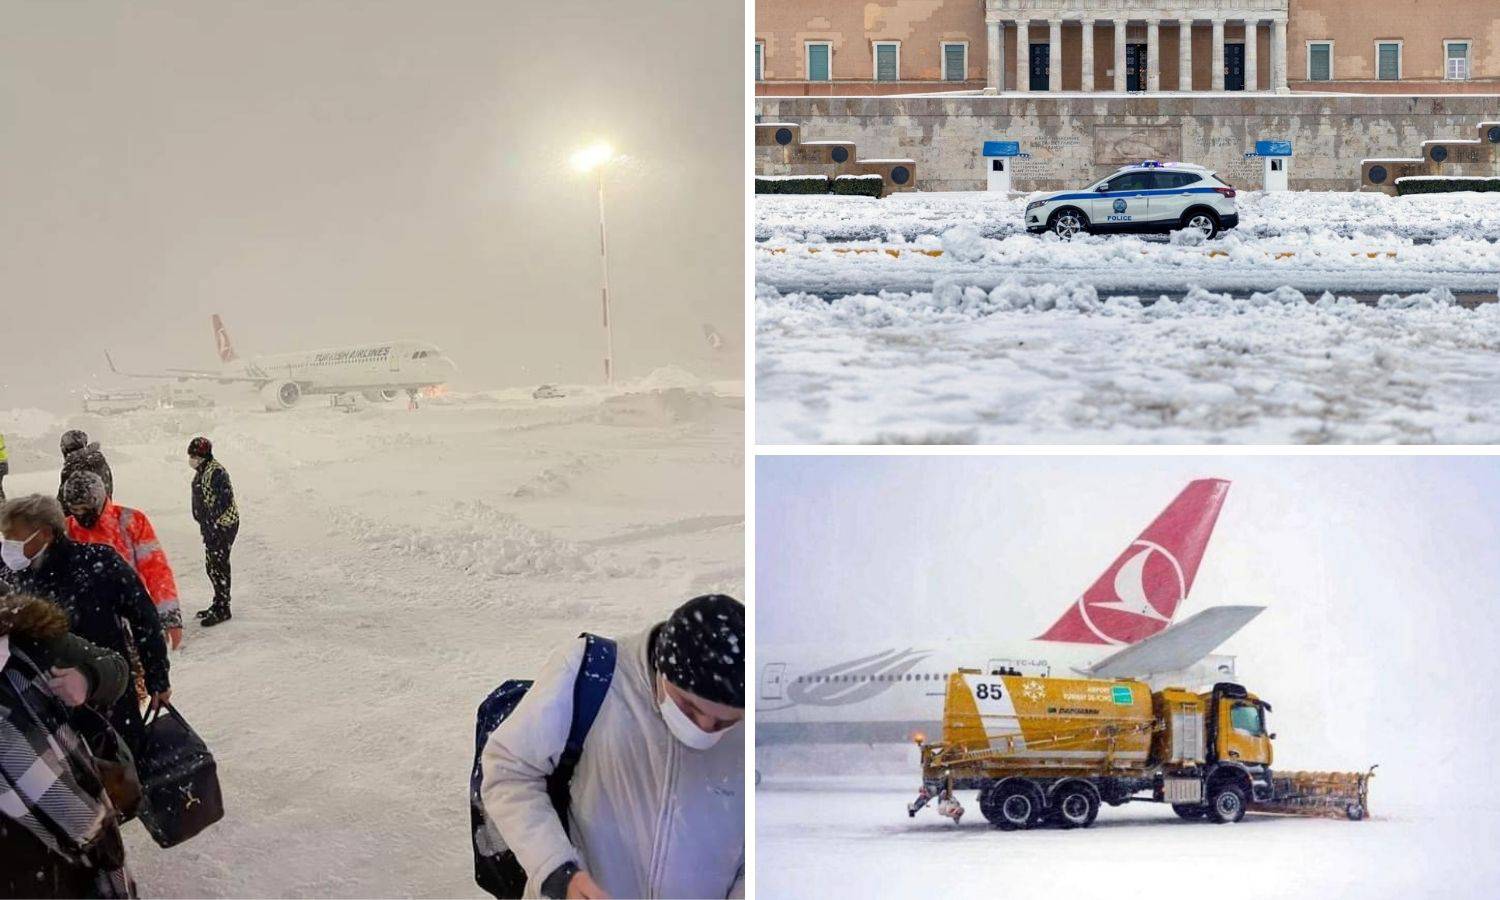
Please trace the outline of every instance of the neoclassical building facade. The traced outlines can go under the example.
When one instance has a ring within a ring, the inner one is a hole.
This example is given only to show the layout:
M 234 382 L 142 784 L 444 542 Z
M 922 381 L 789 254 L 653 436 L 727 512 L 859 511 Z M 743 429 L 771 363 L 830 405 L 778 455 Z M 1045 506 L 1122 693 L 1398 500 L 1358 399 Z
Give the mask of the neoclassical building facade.
M 1176 92 L 1500 93 L 1500 0 L 1058 0 L 757 0 L 753 71 L 759 95 L 843 95 L 977 91 L 994 94 L 1081 92 L 1157 93 Z

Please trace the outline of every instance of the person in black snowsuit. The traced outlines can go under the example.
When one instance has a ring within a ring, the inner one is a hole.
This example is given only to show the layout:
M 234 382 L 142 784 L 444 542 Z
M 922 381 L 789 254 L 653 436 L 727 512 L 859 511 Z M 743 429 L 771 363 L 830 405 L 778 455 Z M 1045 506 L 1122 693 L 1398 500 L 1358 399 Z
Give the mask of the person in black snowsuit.
M 11 590 L 51 600 L 67 613 L 73 634 L 131 660 L 130 645 L 134 648 L 152 703 L 166 703 L 171 697 L 167 644 L 159 616 L 140 578 L 111 545 L 72 542 L 61 507 L 51 497 L 33 495 L 16 499 L 0 507 L 0 530 L 6 541 L 3 574 Z M 126 691 L 107 712 L 107 718 L 133 752 L 138 753 L 145 736 L 140 707 L 134 691 Z
M 205 549 L 205 567 L 214 590 L 214 598 L 210 608 L 196 613 L 201 625 L 210 627 L 231 619 L 231 551 L 239 529 L 239 515 L 229 475 L 213 456 L 213 446 L 207 437 L 193 438 L 188 447 L 189 462 L 196 471 L 192 484 L 192 506 L 194 519 L 198 522 Z
M 70 476 L 77 471 L 87 471 L 94 472 L 103 480 L 107 496 L 112 498 L 113 492 L 112 471 L 97 442 L 90 443 L 85 432 L 78 430 L 69 430 L 61 437 L 60 448 L 64 459 L 57 496 L 59 504 L 64 503 L 63 488 Z

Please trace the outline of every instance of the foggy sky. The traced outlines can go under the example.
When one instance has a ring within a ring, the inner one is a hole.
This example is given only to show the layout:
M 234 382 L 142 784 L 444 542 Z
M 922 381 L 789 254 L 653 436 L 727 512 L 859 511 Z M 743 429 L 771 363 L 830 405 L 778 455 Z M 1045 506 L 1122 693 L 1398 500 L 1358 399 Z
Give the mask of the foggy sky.
M 742 364 L 708 350 L 701 325 L 713 322 L 742 349 L 744 96 L 743 8 L 738 4 L 647 0 L 625 3 L 560 0 L 544 2 L 11 2 L 0 4 L 0 277 L 8 310 L 0 332 L 0 407 L 59 406 L 62 388 L 105 383 L 104 349 L 129 366 L 214 366 L 209 315 L 221 312 L 241 355 L 404 337 L 433 340 L 459 362 L 462 388 L 599 379 L 601 350 L 595 198 L 591 181 L 568 170 L 565 159 L 577 147 L 603 137 L 632 160 L 611 176 L 609 218 L 618 372 L 628 378 L 669 363 L 736 377 Z
M 1043 632 L 1192 477 L 1225 477 L 1233 482 L 1193 587 L 1175 621 L 1215 604 L 1256 604 L 1268 609 L 1221 648 L 1236 655 L 1240 680 L 1271 702 L 1281 768 L 1355 767 L 1383 763 L 1375 795 L 1414 797 L 1439 783 L 1474 797 L 1466 782 L 1500 732 L 1489 707 L 1499 675 L 1496 613 L 1500 592 L 1500 459 L 1489 457 L 1116 457 L 1067 457 L 758 458 L 756 494 L 756 643 L 759 660 L 777 643 L 823 641 L 838 645 L 935 646 L 946 640 L 1026 641 Z M 1479 792 L 1500 799 L 1500 787 L 1490 778 Z

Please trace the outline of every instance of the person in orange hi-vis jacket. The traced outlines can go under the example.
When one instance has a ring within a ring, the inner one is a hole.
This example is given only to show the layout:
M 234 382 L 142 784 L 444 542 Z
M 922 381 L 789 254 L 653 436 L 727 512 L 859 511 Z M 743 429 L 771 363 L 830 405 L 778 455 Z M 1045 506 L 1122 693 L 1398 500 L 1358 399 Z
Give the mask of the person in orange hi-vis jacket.
M 182 638 L 182 624 L 177 587 L 173 572 L 149 519 L 143 512 L 116 504 L 108 497 L 102 479 L 93 472 L 82 471 L 71 474 L 64 486 L 65 509 L 69 515 L 67 522 L 69 537 L 77 542 L 110 544 L 137 573 L 155 606 L 171 649 L 178 649 Z

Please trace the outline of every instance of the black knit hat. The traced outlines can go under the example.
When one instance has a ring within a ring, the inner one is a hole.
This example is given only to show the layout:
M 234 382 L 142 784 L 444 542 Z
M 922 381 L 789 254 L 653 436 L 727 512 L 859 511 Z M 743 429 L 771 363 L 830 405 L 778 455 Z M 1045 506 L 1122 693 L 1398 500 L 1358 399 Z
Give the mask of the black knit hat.
M 743 604 L 727 595 L 713 594 L 695 598 L 680 606 L 661 627 L 656 637 L 653 655 L 654 668 L 676 687 L 709 701 L 741 709 L 745 708 L 745 625 Z
M 102 478 L 92 471 L 81 470 L 71 473 L 62 488 L 63 500 L 67 507 L 82 506 L 92 509 L 102 509 L 107 498 L 107 490 Z
M 211 459 L 213 455 L 213 449 L 211 441 L 207 437 L 199 436 L 192 439 L 188 446 L 188 455 L 194 457 L 205 459 Z
M 88 435 L 82 430 L 73 429 L 64 432 L 60 440 L 60 450 L 64 456 L 87 446 L 88 442 Z

